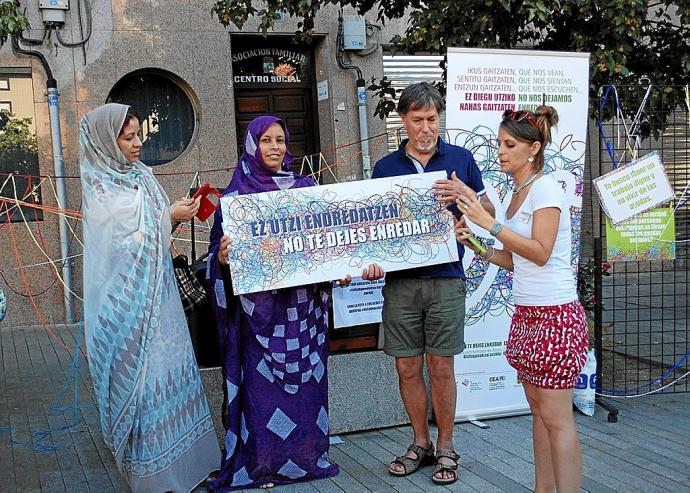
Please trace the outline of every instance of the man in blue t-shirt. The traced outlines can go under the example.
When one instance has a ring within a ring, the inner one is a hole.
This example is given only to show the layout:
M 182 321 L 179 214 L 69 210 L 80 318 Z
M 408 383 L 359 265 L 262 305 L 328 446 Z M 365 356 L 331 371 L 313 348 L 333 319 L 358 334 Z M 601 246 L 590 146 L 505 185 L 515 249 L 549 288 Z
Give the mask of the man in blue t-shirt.
M 405 454 L 390 462 L 389 473 L 398 476 L 404 476 L 433 461 L 437 464 L 431 479 L 436 483 L 447 484 L 457 481 L 458 471 L 457 466 L 458 456 L 454 450 L 452 440 L 457 395 L 454 370 L 454 356 L 464 350 L 465 278 L 462 263 L 464 247 L 457 243 L 460 261 L 388 273 L 383 293 L 384 353 L 395 357 L 401 395 L 414 432 L 414 441 Z M 445 103 L 433 84 L 419 83 L 408 86 L 402 93 L 397 108 L 408 136 L 399 149 L 376 163 L 372 178 L 379 178 L 444 170 L 448 179 L 436 181 L 433 191 L 450 210 L 459 215 L 455 201 L 460 191 L 470 189 L 480 196 L 480 203 L 493 214 L 495 210 L 486 196 L 480 172 L 471 153 L 466 149 L 446 143 L 439 138 L 439 121 Z M 422 372 L 426 352 L 430 377 L 432 404 L 438 428 L 437 453 L 430 438 L 427 416 L 427 391 Z

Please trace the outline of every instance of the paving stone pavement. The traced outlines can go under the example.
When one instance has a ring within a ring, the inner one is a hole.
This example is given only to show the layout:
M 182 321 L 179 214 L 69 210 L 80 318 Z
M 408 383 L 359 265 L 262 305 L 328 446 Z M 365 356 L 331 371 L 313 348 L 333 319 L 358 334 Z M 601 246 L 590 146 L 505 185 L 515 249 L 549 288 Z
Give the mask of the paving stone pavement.
M 78 336 L 73 327 L 33 327 L 0 328 L 0 492 L 129 492 L 127 485 L 118 472 L 110 452 L 102 440 L 87 365 L 78 348 Z M 333 479 L 273 488 L 274 492 L 422 492 L 426 491 L 509 492 L 531 491 L 534 487 L 530 415 L 486 421 L 488 430 L 466 423 L 456 425 L 455 446 L 461 457 L 460 480 L 444 488 L 432 484 L 430 467 L 403 479 L 387 475 L 386 465 L 394 456 L 402 453 L 413 439 L 409 426 L 354 433 L 341 436 L 342 442 L 331 447 L 331 456 L 341 467 L 341 473 Z M 690 491 L 690 393 L 652 395 L 639 399 L 616 400 L 620 410 L 618 423 L 607 423 L 607 414 L 600 408 L 593 418 L 576 415 L 584 458 L 584 490 L 594 492 Z

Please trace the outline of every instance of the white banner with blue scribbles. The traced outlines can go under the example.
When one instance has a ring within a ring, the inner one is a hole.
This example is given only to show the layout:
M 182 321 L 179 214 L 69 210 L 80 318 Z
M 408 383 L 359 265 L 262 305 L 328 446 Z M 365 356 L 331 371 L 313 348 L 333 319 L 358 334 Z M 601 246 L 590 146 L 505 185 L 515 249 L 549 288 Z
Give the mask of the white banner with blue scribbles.
M 387 272 L 459 260 L 451 214 L 441 206 L 431 190 L 434 180 L 447 178 L 444 171 L 336 184 L 223 197 L 221 201 L 224 232 L 232 239 L 229 261 L 235 295 L 340 279 L 348 275 L 361 275 L 362 269 L 371 263 L 377 263 Z
M 585 53 L 543 52 L 536 51 L 450 48 L 448 52 L 446 137 L 449 142 L 471 150 L 480 168 L 487 193 L 496 208 L 496 219 L 504 223 L 506 209 L 510 201 L 512 184 L 508 176 L 499 170 L 497 154 L 497 132 L 504 110 L 535 109 L 544 103 L 555 107 L 561 118 L 553 135 L 553 143 L 545 149 L 545 169 L 556 177 L 568 194 L 573 228 L 572 255 L 573 271 L 575 275 L 579 253 L 584 165 L 587 130 L 589 72 L 589 55 Z M 465 332 L 466 349 L 461 356 L 456 358 L 455 369 L 458 392 L 456 415 L 457 419 L 477 419 L 528 412 L 528 406 L 515 372 L 508 364 L 503 355 L 513 309 L 511 290 L 512 273 L 466 254 L 463 263 L 468 277 Z M 474 233 L 485 240 L 494 240 L 486 231 L 473 226 Z

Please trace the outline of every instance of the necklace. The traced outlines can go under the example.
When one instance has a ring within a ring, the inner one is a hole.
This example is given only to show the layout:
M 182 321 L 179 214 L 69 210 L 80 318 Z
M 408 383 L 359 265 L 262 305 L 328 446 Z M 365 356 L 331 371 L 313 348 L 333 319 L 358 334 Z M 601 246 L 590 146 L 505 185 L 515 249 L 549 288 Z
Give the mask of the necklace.
M 513 194 L 517 194 L 535 181 L 539 175 L 539 173 L 536 173 L 532 175 L 521 184 L 513 188 Z

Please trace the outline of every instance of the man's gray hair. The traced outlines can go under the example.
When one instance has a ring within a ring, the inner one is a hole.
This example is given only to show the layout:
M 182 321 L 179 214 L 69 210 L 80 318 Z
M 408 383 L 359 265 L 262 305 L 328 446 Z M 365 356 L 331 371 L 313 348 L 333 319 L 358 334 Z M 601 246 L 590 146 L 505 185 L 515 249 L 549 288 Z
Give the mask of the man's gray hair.
M 435 85 L 427 82 L 421 82 L 407 86 L 402 92 L 396 109 L 398 113 L 405 114 L 412 110 L 425 108 L 432 105 L 435 107 L 439 115 L 445 110 L 445 103 L 443 98 Z

